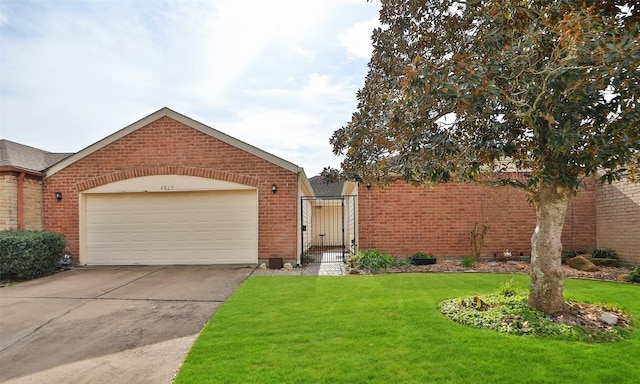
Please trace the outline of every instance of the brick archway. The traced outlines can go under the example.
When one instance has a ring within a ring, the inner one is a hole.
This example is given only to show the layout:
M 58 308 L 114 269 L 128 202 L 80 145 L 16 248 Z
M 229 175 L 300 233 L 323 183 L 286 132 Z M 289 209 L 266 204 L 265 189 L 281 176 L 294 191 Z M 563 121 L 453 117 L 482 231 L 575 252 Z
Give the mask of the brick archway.
M 240 175 L 220 170 L 180 166 L 160 166 L 158 167 L 149 167 L 135 168 L 113 172 L 82 181 L 76 184 L 78 192 L 80 192 L 103 185 L 112 183 L 123 180 L 139 177 L 161 175 L 175 175 L 200 177 L 231 182 L 256 187 L 260 186 L 257 178 L 244 175 Z

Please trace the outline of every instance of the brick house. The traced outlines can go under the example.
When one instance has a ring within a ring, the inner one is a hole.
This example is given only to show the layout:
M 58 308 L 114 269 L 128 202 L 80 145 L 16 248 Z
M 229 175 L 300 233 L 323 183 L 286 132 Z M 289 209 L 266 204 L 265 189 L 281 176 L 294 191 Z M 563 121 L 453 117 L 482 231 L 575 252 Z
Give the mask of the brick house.
M 139 264 L 210 264 L 257 263 L 259 258 L 281 257 L 295 261 L 300 251 L 297 234 L 300 197 L 313 192 L 302 168 L 168 109 L 164 108 L 53 165 L 46 172 L 43 191 L 45 228 L 64 234 L 70 253 L 82 264 L 118 265 Z
M 428 187 L 415 187 L 399 182 L 385 188 L 347 183 L 329 191 L 316 178 L 312 178 L 316 191 L 300 167 L 168 109 L 164 108 L 74 154 L 54 154 L 0 139 L 0 229 L 46 229 L 64 234 L 68 248 L 77 263 L 97 265 L 255 263 L 275 257 L 300 264 L 306 250 L 333 239 L 317 213 L 348 223 L 334 228 L 350 249 L 379 249 L 401 258 L 421 249 L 447 258 L 470 255 L 470 233 L 476 223 L 488 226 L 482 255 L 490 257 L 508 250 L 514 255 L 530 255 L 530 238 L 535 227 L 535 213 L 523 192 L 512 188 L 461 184 L 441 184 Z M 621 182 L 602 186 L 592 183 L 571 202 L 566 217 L 562 238 L 564 249 L 614 248 L 625 262 L 640 264 L 640 184 Z M 340 202 L 344 208 L 331 210 L 323 196 L 338 193 L 354 197 Z

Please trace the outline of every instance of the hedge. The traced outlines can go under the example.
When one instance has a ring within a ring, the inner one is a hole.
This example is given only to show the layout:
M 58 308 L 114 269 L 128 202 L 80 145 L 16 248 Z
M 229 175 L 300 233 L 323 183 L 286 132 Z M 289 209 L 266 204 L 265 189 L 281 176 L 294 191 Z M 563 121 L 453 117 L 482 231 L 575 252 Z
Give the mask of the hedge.
M 31 279 L 51 274 L 57 270 L 65 248 L 65 242 L 63 236 L 54 232 L 46 231 L 24 230 L 21 231 L 11 230 L 0 231 L 0 277 L 9 277 L 19 279 Z

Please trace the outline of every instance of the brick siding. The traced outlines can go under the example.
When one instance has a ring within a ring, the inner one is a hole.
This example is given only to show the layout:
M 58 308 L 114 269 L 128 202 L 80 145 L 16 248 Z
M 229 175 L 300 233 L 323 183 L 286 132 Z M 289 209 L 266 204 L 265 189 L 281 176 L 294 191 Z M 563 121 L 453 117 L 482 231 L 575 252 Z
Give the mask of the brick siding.
M 613 248 L 618 253 L 620 260 L 629 263 L 640 264 L 640 184 L 634 184 L 623 180 L 609 184 L 599 185 L 595 191 L 597 208 L 596 212 L 597 224 L 597 248 Z
M 17 195 L 18 197 L 17 187 L 18 181 L 17 176 L 10 172 L 4 173 L 0 173 L 0 230 L 17 229 Z
M 77 260 L 79 252 L 79 237 L 78 196 L 82 191 L 101 185 L 132 177 L 153 175 L 172 174 L 205 177 L 249 185 L 258 188 L 258 224 L 259 228 L 258 257 L 264 259 L 276 256 L 295 259 L 297 251 L 297 199 L 298 193 L 297 174 L 276 165 L 191 128 L 168 117 L 163 117 L 98 150 L 45 179 L 44 194 L 45 215 L 44 220 L 46 229 L 64 233 L 68 248 Z M 63 193 L 63 200 L 59 202 L 55 199 L 54 192 Z M 278 192 L 273 194 L 270 187 L 277 182 Z
M 0 176 L 0 230 L 13 230 L 18 229 L 18 172 L 3 172 Z M 32 230 L 39 230 L 43 228 L 42 207 L 42 184 L 41 179 L 27 174 L 24 178 L 23 187 L 23 229 Z
M 536 225 L 535 211 L 523 191 L 509 187 L 493 187 L 470 184 L 440 184 L 429 187 L 416 187 L 399 182 L 385 188 L 359 186 L 359 249 L 378 249 L 398 257 L 408 256 L 419 250 L 432 252 L 436 255 L 447 257 L 467 256 L 471 254 L 470 234 L 476 222 L 489 227 L 485 239 L 482 255 L 491 257 L 508 249 L 514 255 L 530 255 L 531 247 L 530 240 Z M 593 184 L 589 182 L 589 188 L 572 200 L 567 212 L 562 238 L 565 250 L 591 248 L 595 246 L 595 209 L 593 201 Z
M 23 184 L 24 188 L 23 193 L 24 202 L 23 211 L 24 229 L 33 230 L 39 230 L 43 229 L 43 217 L 42 193 L 42 180 L 26 177 Z

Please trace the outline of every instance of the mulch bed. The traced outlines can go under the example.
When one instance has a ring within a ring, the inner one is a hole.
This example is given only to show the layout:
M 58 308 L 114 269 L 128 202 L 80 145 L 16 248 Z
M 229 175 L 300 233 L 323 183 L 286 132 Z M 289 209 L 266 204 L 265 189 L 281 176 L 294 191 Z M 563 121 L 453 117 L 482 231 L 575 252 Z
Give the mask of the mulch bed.
M 530 264 L 523 262 L 516 262 L 512 261 L 504 262 L 479 261 L 472 267 L 466 267 L 462 266 L 461 261 L 453 260 L 438 260 L 437 264 L 429 265 L 409 265 L 389 268 L 384 272 L 391 273 L 396 273 L 447 272 L 466 272 L 501 273 L 510 274 L 514 273 L 521 274 L 529 274 L 530 270 Z M 619 276 L 629 273 L 629 269 L 617 267 L 599 267 L 601 271 L 593 272 L 585 272 L 574 269 L 566 265 L 563 265 L 564 273 L 565 277 L 581 278 L 588 279 L 614 281 L 620 281 Z

